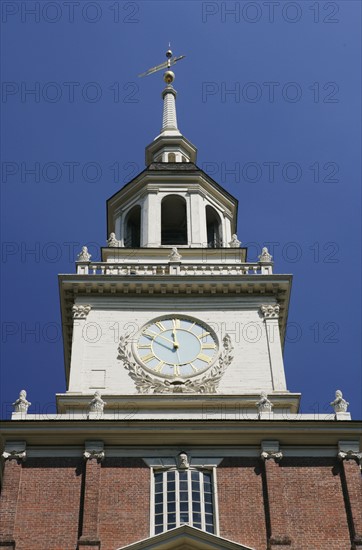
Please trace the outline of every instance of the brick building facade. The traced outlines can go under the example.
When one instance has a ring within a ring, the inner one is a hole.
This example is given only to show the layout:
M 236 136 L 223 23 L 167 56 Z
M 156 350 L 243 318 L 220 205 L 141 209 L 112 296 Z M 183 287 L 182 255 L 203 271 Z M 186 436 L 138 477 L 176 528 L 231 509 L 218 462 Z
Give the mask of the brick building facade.
M 351 420 L 342 392 L 337 392 L 330 414 L 299 414 L 300 395 L 287 391 L 282 354 L 292 277 L 273 273 L 273 259 L 265 248 L 256 263 L 247 262 L 247 249 L 241 248 L 236 233 L 237 200 L 196 166 L 196 148 L 178 131 L 171 64 L 172 52 L 167 52 L 162 131 L 146 149 L 146 169 L 107 201 L 109 237 L 100 262 L 93 263 L 85 246 L 79 255 L 75 274 L 59 276 L 62 311 L 67 393 L 57 395 L 57 415 L 30 414 L 26 392 L 20 392 L 11 421 L 3 421 L 1 437 L 3 463 L 0 505 L 0 548 L 23 550 L 85 550 L 156 549 L 346 550 L 362 548 L 361 422 Z M 95 328 L 100 330 L 101 338 L 91 337 Z

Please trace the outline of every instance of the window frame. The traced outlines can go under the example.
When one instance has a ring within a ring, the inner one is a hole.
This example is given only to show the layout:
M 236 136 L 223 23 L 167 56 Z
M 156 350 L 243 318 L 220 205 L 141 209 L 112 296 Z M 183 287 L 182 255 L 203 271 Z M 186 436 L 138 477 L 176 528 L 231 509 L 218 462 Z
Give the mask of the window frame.
M 218 506 L 216 478 L 216 466 L 204 467 L 191 466 L 184 469 L 176 466 L 162 467 L 150 467 L 150 480 L 151 484 L 150 499 L 150 536 L 163 533 L 175 528 L 185 525 L 199 529 L 210 534 L 219 535 Z M 185 522 L 181 522 L 180 509 L 180 492 L 177 486 L 175 488 L 175 507 L 176 523 L 174 527 L 168 528 L 167 501 L 167 473 L 175 471 L 175 485 L 180 472 L 187 472 L 188 494 L 188 516 L 191 521 Z M 206 518 L 204 489 L 203 478 L 200 474 L 206 473 L 211 475 L 213 519 L 213 532 L 206 531 Z M 162 481 L 163 487 L 163 517 L 162 530 L 156 533 L 155 494 L 155 474 L 162 473 L 163 477 Z M 199 472 L 200 488 L 200 501 L 201 527 L 194 527 L 192 501 L 192 472 Z

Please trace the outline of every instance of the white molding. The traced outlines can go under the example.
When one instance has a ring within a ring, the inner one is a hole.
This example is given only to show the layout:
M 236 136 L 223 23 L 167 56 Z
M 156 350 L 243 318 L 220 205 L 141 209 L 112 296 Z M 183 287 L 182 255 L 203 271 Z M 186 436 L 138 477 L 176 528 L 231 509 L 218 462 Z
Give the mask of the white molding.
M 165 448 L 161 446 L 156 448 L 121 446 L 111 446 L 105 446 L 106 456 L 110 458 L 142 458 L 149 467 L 170 467 L 175 466 L 175 458 L 183 449 L 191 458 L 191 465 L 197 467 L 219 466 L 224 458 L 260 458 L 260 446 L 240 446 L 228 447 L 218 446 L 199 448 L 190 446 L 182 447 L 178 446 Z M 77 458 L 82 459 L 85 446 L 27 446 L 27 458 L 54 458 L 58 457 Z M 282 449 L 284 457 L 292 458 L 297 457 L 320 457 L 333 458 L 337 456 L 339 446 L 312 446 L 308 445 L 286 446 L 282 445 Z M 359 451 L 359 441 L 356 440 L 348 444 L 345 450 Z M 10 443 L 8 448 L 12 447 Z

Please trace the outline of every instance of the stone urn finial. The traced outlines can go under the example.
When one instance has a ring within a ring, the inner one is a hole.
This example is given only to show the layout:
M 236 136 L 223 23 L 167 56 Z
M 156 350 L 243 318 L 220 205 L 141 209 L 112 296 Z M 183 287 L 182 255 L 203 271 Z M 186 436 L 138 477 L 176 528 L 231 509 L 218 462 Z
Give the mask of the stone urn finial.
M 96 391 L 93 398 L 89 404 L 89 412 L 96 413 L 103 413 L 104 407 L 107 403 L 102 399 L 100 391 Z
M 349 403 L 343 397 L 342 391 L 338 389 L 335 393 L 335 400 L 330 403 L 330 404 L 334 409 L 335 413 L 347 412 L 347 410 Z
M 264 247 L 263 246 L 261 255 L 258 256 L 260 262 L 263 263 L 270 263 L 272 260 L 272 256 L 269 252 L 267 247 Z
M 260 399 L 256 402 L 256 406 L 258 409 L 259 414 L 265 412 L 272 412 L 273 405 L 271 401 L 269 400 L 266 392 L 262 391 L 260 395 Z
M 78 262 L 89 262 L 91 257 L 91 255 L 88 251 L 88 248 L 85 246 L 83 246 L 81 252 L 78 254 L 77 259 Z
M 238 238 L 236 234 L 233 234 L 232 237 L 231 241 L 229 242 L 229 246 L 232 248 L 239 248 L 241 244 L 241 242 Z
M 15 413 L 27 413 L 28 409 L 28 407 L 32 405 L 31 404 L 27 399 L 27 393 L 25 390 L 21 390 L 19 394 L 19 398 L 13 403 Z

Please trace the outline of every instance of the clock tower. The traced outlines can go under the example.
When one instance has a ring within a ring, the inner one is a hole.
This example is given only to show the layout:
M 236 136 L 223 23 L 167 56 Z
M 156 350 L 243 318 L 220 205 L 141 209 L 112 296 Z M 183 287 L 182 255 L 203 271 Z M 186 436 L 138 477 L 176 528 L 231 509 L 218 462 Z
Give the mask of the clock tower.
M 197 149 L 178 129 L 173 72 L 169 69 L 178 59 L 167 52 L 168 61 L 148 72 L 165 67 L 162 130 L 146 149 L 146 168 L 107 201 L 108 230 L 100 261 L 94 261 L 85 246 L 77 257 L 76 273 L 59 275 L 67 391 L 56 395 L 57 414 L 32 414 L 26 391 L 20 391 L 11 420 L 3 422 L 1 439 L 3 463 L 0 509 L 0 550 L 169 550 L 173 549 L 264 550 L 336 549 L 355 550 L 362 547 L 361 422 L 352 420 L 341 391 L 337 391 L 329 414 L 299 413 L 300 394 L 287 390 L 283 354 L 292 276 L 274 273 L 273 259 L 265 247 L 256 262 L 250 262 L 237 234 L 237 200 L 197 166 Z
M 107 402 L 106 415 L 112 414 L 132 398 L 137 404 L 138 415 L 147 418 L 160 415 L 176 419 L 181 413 L 198 419 L 209 404 L 228 403 L 230 410 L 242 409 L 258 415 L 254 405 L 263 391 L 272 399 L 274 413 L 296 413 L 300 395 L 287 391 L 282 354 L 292 276 L 274 274 L 272 258 L 265 248 L 257 262 L 247 262 L 247 253 L 236 236 L 237 200 L 197 166 L 197 148 L 179 131 L 176 113 L 176 91 L 173 86 L 174 73 L 168 70 L 164 76 L 162 129 L 146 150 L 146 169 L 110 198 L 107 203 L 108 245 L 101 250 L 101 262 L 93 262 L 86 249 L 78 256 L 77 275 L 61 275 L 60 282 L 63 322 L 69 328 L 64 341 L 68 391 L 57 396 L 59 411 L 81 413 L 95 390 L 104 394 Z

